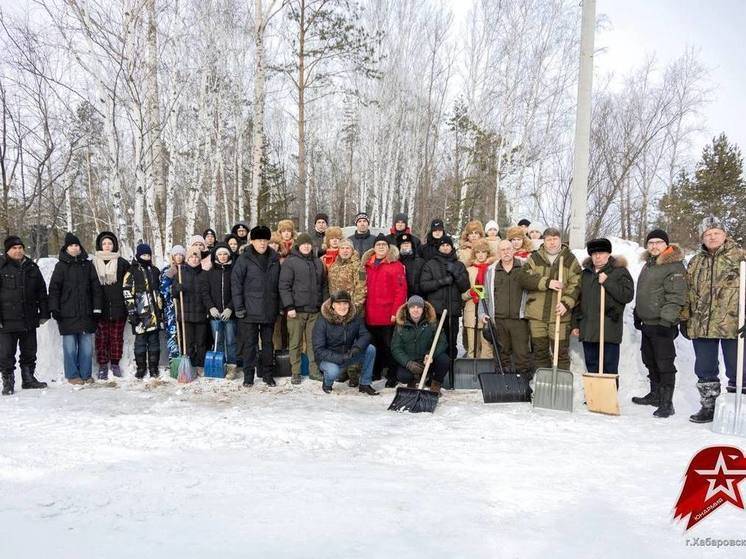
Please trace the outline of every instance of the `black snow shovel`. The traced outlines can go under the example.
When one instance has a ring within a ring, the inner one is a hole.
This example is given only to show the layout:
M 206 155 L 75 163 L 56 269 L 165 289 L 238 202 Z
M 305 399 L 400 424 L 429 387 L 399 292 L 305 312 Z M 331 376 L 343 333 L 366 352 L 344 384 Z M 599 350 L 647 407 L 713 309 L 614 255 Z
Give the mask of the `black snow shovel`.
M 481 300 L 483 307 L 487 316 L 487 322 L 493 342 L 493 356 L 495 368 L 493 372 L 479 374 L 479 380 L 482 391 L 484 403 L 498 403 L 531 402 L 531 391 L 528 378 L 520 373 L 505 373 L 499 355 L 499 347 L 493 322 L 484 300 Z
M 395 397 L 388 409 L 394 411 L 408 411 L 412 413 L 428 412 L 432 413 L 437 405 L 439 394 L 424 388 L 428 371 L 433 360 L 434 352 L 448 311 L 444 310 L 440 319 L 437 330 L 432 343 L 426 364 L 417 389 L 398 386 Z
M 478 309 L 475 310 L 474 335 L 472 345 L 473 356 L 469 358 L 469 351 L 465 358 L 459 358 L 454 361 L 454 384 L 452 388 L 457 389 L 476 390 L 480 389 L 479 373 L 494 373 L 494 364 L 492 359 L 478 357 L 481 353 L 482 334 L 478 326 L 479 317 Z M 483 286 L 474 286 L 474 290 L 482 301 L 484 297 L 484 291 Z

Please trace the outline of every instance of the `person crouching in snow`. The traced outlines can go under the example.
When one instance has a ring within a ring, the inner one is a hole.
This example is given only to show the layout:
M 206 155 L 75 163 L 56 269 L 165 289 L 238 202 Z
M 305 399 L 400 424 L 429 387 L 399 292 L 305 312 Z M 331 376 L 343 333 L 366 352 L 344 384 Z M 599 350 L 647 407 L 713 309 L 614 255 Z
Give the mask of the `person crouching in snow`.
M 626 267 L 627 263 L 623 257 L 611 255 L 612 246 L 608 238 L 593 239 L 587 243 L 588 260 L 583 261 L 580 286 L 580 301 L 573 311 L 572 320 L 573 326 L 572 335 L 578 336 L 583 345 L 586 369 L 590 373 L 595 374 L 599 373 L 600 327 L 600 293 L 601 285 L 605 290 L 604 333 L 604 353 L 603 372 L 607 374 L 618 374 L 619 357 L 623 331 L 623 317 L 625 306 L 634 299 L 634 282 Z M 673 414 L 672 407 L 670 413 L 664 417 Z
M 63 338 L 64 369 L 65 377 L 70 384 L 94 383 L 91 373 L 93 344 L 93 335 L 96 329 L 95 318 L 102 315 L 103 294 L 95 269 L 80 241 L 74 234 L 68 232 L 65 236 L 64 243 L 59 254 L 59 260 L 55 266 L 49 285 L 49 309 L 52 316 L 57 322 L 59 331 Z
M 315 358 L 323 375 L 322 389 L 326 393 L 331 393 L 333 384 L 348 367 L 356 364 L 362 366 L 359 391 L 371 395 L 379 394 L 372 387 L 373 367 L 376 355 L 376 349 L 371 343 L 371 337 L 357 309 L 352 303 L 352 296 L 347 291 L 336 291 L 322 305 L 320 318 L 315 322 L 312 335 Z
M 391 348 L 391 352 L 398 366 L 396 372 L 398 381 L 406 384 L 410 388 L 415 388 L 420 380 L 423 373 L 431 346 L 437 330 L 437 318 L 435 309 L 431 304 L 424 301 L 422 297 L 416 295 L 409 298 L 407 302 L 398 309 L 396 316 L 396 325 Z M 450 360 L 448 354 L 448 346 L 446 338 L 442 331 L 434 350 L 433 361 L 428 372 L 431 379 L 430 390 L 439 394 L 444 379 L 449 370 Z
M 230 380 L 235 379 L 236 359 L 236 325 L 233 319 L 233 305 L 231 287 L 231 278 L 233 263 L 230 250 L 225 243 L 217 243 L 214 248 L 212 256 L 213 263 L 211 269 L 200 274 L 202 296 L 205 306 L 208 310 L 212 332 L 218 348 L 224 352 L 227 369 L 226 377 Z
M 135 339 L 134 347 L 136 370 L 135 378 L 143 379 L 148 369 L 151 377 L 159 377 L 158 367 L 160 358 L 160 331 L 163 318 L 163 303 L 159 289 L 160 271 L 152 262 L 152 252 L 149 245 L 142 243 L 136 247 L 135 257 L 123 281 L 123 293 L 130 323 Z

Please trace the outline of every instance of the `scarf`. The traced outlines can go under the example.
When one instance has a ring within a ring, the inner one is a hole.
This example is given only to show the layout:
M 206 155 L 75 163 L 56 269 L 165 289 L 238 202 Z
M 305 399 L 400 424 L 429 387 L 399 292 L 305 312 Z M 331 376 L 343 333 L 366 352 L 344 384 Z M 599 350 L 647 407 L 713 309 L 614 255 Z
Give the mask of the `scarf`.
M 94 263 L 98 278 L 101 285 L 111 285 L 117 283 L 117 272 L 119 255 L 117 252 L 105 253 L 101 251 L 96 251 L 94 258 Z
M 337 258 L 339 253 L 339 249 L 327 249 L 324 255 L 321 257 L 324 264 L 327 269 L 335 262 Z
M 475 262 L 471 265 L 477 269 L 477 275 L 475 281 L 475 285 L 479 286 L 483 286 L 486 275 L 487 269 L 489 268 L 490 264 L 486 262 L 482 263 Z M 473 302 L 476 306 L 479 302 L 479 297 L 476 291 L 472 288 L 469 292 Z

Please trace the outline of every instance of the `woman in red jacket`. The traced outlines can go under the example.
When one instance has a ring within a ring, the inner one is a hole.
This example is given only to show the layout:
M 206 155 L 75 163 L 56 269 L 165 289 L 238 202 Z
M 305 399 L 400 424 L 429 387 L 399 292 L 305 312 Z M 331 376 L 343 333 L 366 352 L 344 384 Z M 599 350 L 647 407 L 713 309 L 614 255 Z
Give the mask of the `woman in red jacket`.
M 379 379 L 384 368 L 388 368 L 386 387 L 393 387 L 397 385 L 396 370 L 397 366 L 392 357 L 390 350 L 395 324 L 397 310 L 407 300 L 407 288 L 405 267 L 399 260 L 398 248 L 390 245 L 384 234 L 379 234 L 375 241 L 374 248 L 365 252 L 361 260 L 366 271 L 367 294 L 365 306 L 365 321 L 377 351 L 374 369 L 374 378 Z

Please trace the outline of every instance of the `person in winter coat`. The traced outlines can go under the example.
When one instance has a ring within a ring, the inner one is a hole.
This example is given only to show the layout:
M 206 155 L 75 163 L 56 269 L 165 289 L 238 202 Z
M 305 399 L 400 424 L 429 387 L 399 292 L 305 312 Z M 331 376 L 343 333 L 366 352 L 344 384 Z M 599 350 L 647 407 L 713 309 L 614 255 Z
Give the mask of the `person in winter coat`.
M 177 275 L 178 267 L 184 264 L 186 255 L 186 250 L 180 245 L 174 245 L 169 252 L 170 261 L 169 266 L 162 271 L 160 279 L 160 292 L 163 303 L 163 313 L 167 338 L 166 345 L 169 357 L 169 361 L 178 357 L 181 353 L 181 349 L 179 346 L 180 338 L 180 334 L 178 330 L 181 326 L 180 320 L 181 316 L 177 311 L 178 301 L 173 298 L 171 289 L 174 279 Z
M 367 294 L 366 275 L 359 256 L 356 252 L 351 241 L 344 239 L 339 243 L 339 256 L 329 268 L 328 273 L 328 288 L 330 292 L 343 291 L 349 293 L 352 298 L 352 303 L 357 311 L 362 317 Z
M 489 243 L 484 239 L 475 241 L 470 250 L 472 259 L 466 265 L 471 288 L 463 296 L 464 302 L 463 323 L 466 334 L 466 347 L 467 357 L 476 358 L 491 358 L 493 354 L 491 345 L 482 340 L 483 322 L 479 321 L 480 309 L 480 299 L 475 287 L 481 287 L 485 286 L 486 276 L 489 268 L 496 260 L 490 251 Z
M 396 372 L 398 381 L 404 383 L 410 388 L 416 388 L 424 372 L 428 357 L 437 329 L 438 321 L 436 312 L 432 305 L 426 302 L 419 296 L 415 295 L 410 297 L 407 302 L 397 310 L 396 319 L 396 327 L 393 335 L 391 351 L 397 366 Z M 440 394 L 444 378 L 449 370 L 450 362 L 447 343 L 442 331 L 433 354 L 433 361 L 428 371 L 428 375 L 431 379 L 430 390 Z
M 421 244 L 420 240 L 414 235 L 412 233 L 408 223 L 408 217 L 406 213 L 399 213 L 395 215 L 394 220 L 393 227 L 391 227 L 387 239 L 390 245 L 396 245 L 399 235 L 408 235 L 409 239 L 413 246 L 412 246 L 414 254 L 416 254 Z
M 312 240 L 314 255 L 318 258 L 324 257 L 325 249 L 326 233 L 329 227 L 329 216 L 325 213 L 319 213 L 315 216 L 314 223 L 314 229 L 309 234 Z M 340 233 L 340 239 L 341 237 L 341 231 Z
M 70 384 L 94 383 L 91 373 L 93 344 L 93 334 L 96 328 L 95 320 L 102 315 L 103 294 L 94 265 L 90 260 L 79 239 L 69 231 L 65 236 L 63 245 L 49 283 L 49 309 L 52 317 L 57 321 L 59 332 L 63 339 L 64 374 Z
M 163 302 L 161 297 L 159 284 L 161 272 L 152 262 L 152 251 L 149 245 L 141 243 L 136 246 L 135 257 L 123 281 L 123 292 L 128 314 L 128 319 L 135 337 L 134 349 L 136 368 L 135 378 L 142 379 L 149 370 L 150 377 L 159 377 L 160 343 L 160 331 L 163 320 Z
M 415 238 L 408 233 L 401 233 L 396 238 L 396 245 L 399 250 L 400 255 L 399 260 L 405 266 L 408 296 L 415 295 L 421 295 L 420 284 L 421 271 L 425 263 L 424 259 L 418 256 L 415 247 Z
M 445 235 L 445 226 L 442 219 L 434 219 L 431 223 L 430 229 L 424 241 L 419 247 L 418 254 L 423 260 L 427 261 L 436 256 L 439 252 L 438 248 L 440 241 Z
M 671 402 L 674 391 L 676 370 L 675 363 L 676 352 L 674 341 L 678 334 L 678 325 L 686 300 L 687 285 L 686 280 L 686 272 L 683 262 L 684 256 L 678 246 L 669 244 L 668 234 L 664 230 L 657 229 L 649 232 L 646 238 L 647 251 L 641 257 L 645 263 L 638 277 L 634 319 L 635 327 L 642 332 L 641 350 L 642 360 L 647 369 L 650 383 L 650 392 L 642 397 L 633 397 L 631 402 L 641 405 L 652 405 L 666 412 L 669 405 L 673 411 Z
M 311 349 L 313 326 L 317 319 L 323 299 L 323 295 L 326 283 L 324 267 L 320 260 L 314 255 L 311 236 L 303 232 L 297 239 L 297 245 L 282 265 L 279 281 L 279 292 L 283 310 L 287 317 L 290 359 L 292 374 L 291 382 L 298 385 L 301 381 L 301 355 L 303 347 L 307 348 L 307 356 L 309 360 L 309 379 L 322 381 Z
M 493 254 L 498 255 L 498 244 L 501 239 L 499 235 L 499 226 L 495 220 L 491 220 L 486 223 L 485 228 L 485 237 L 489 244 L 491 250 Z
M 103 292 L 103 304 L 102 315 L 97 321 L 95 336 L 96 359 L 99 367 L 97 376 L 101 380 L 107 380 L 110 364 L 112 373 L 116 377 L 121 377 L 122 373 L 119 364 L 123 351 L 123 334 L 127 313 L 122 289 L 124 277 L 129 268 L 129 261 L 119 256 L 119 246 L 117 237 L 112 232 L 104 231 L 99 234 L 96 240 L 96 251 L 92 260 Z
M 365 321 L 377 351 L 374 369 L 374 378 L 381 378 L 384 367 L 388 371 L 386 384 L 389 388 L 397 385 L 396 366 L 390 351 L 397 310 L 406 301 L 407 293 L 405 268 L 399 260 L 398 250 L 388 243 L 386 236 L 379 234 L 375 239 L 374 247 L 363 254 L 362 260 L 367 284 L 367 296 L 365 304 Z
M 511 243 L 514 249 L 514 257 L 519 259 L 524 264 L 533 250 L 533 244 L 529 238 L 526 235 L 522 226 L 509 227 L 506 234 L 506 237 Z
M 553 348 L 556 315 L 561 316 L 561 322 L 558 357 L 558 368 L 570 370 L 569 339 L 571 316 L 579 295 L 581 268 L 576 258 L 567 245 L 562 244 L 560 231 L 554 228 L 548 228 L 544 233 L 545 242 L 540 249 L 532 253 L 522 268 L 519 278 L 520 283 L 527 292 L 525 315 L 529 322 L 536 368 L 552 367 L 550 348 Z M 564 267 L 562 283 L 559 280 L 559 263 L 562 258 Z M 555 292 L 558 294 L 561 289 L 562 295 L 558 302 Z
M 201 289 L 204 305 L 210 317 L 210 323 L 216 346 L 224 352 L 226 363 L 229 367 L 227 376 L 233 377 L 237 360 L 236 347 L 236 325 L 233 315 L 233 305 L 231 280 L 233 267 L 232 255 L 227 245 L 219 242 L 214 248 L 212 255 L 213 263 L 210 270 L 201 274 Z
M 198 246 L 192 246 L 187 250 L 186 265 L 182 266 L 172 283 L 172 296 L 178 303 L 178 316 L 185 330 L 181 332 L 182 342 L 192 363 L 197 369 L 198 376 L 203 373 L 207 334 L 207 313 L 201 291 L 201 275 L 204 271 L 201 264 L 201 252 Z
M 457 343 L 460 319 L 462 315 L 463 301 L 463 294 L 469 290 L 471 286 L 466 268 L 458 259 L 450 236 L 445 236 L 440 239 L 438 247 L 438 254 L 424 264 L 421 276 L 420 286 L 426 300 L 432 304 L 438 316 L 445 310 L 449 312 L 444 326 L 444 334 L 448 343 L 449 355 L 452 360 L 457 357 Z
M 239 255 L 239 249 L 240 247 L 238 237 L 232 234 L 228 234 L 224 237 L 224 241 L 230 249 L 232 258 L 235 262 Z
M 580 286 L 580 299 L 573 312 L 573 335 L 579 336 L 583 346 L 586 369 L 589 373 L 595 374 L 599 373 L 600 343 L 600 304 L 601 288 L 605 289 L 604 324 L 604 352 L 603 373 L 618 374 L 619 351 L 623 333 L 623 317 L 625 306 L 634 299 L 634 282 L 627 268 L 627 260 L 620 256 L 612 256 L 612 244 L 606 237 L 592 240 L 587 243 L 588 258 L 583 262 Z
M 358 254 L 362 255 L 367 251 L 372 249 L 376 241 L 376 237 L 372 235 L 369 229 L 370 221 L 367 213 L 361 212 L 355 216 L 355 222 L 356 230 L 354 234 L 348 237 Z
M 48 321 L 50 315 L 49 311 L 46 284 L 39 268 L 32 260 L 25 255 L 25 247 L 19 236 L 8 236 L 4 242 L 4 255 L 0 257 L 0 370 L 3 386 L 2 395 L 13 395 L 15 388 L 15 360 L 17 349 L 20 353 L 19 360 L 23 389 L 37 389 L 46 388 L 47 384 L 36 379 L 35 372 L 37 353 L 37 328 Z
M 289 219 L 278 221 L 278 227 L 277 232 L 280 238 L 279 254 L 281 263 L 283 263 L 290 254 L 295 244 L 295 239 L 296 235 L 293 221 Z
M 488 328 L 488 338 L 493 349 L 498 346 L 498 354 L 503 366 L 531 378 L 533 374 L 530 359 L 530 336 L 528 322 L 525 318 L 525 303 L 526 295 L 520 281 L 522 262 L 513 256 L 515 252 L 510 240 L 501 240 L 498 245 L 499 259 L 489 267 L 485 279 L 485 301 L 489 315 L 493 319 L 497 345 L 492 339 L 491 332 Z M 486 325 L 487 315 L 484 310 L 485 305 L 481 305 L 479 311 L 480 322 Z
M 243 347 L 244 386 L 252 386 L 257 367 L 259 375 L 268 386 L 276 386 L 272 372 L 274 349 L 272 337 L 275 323 L 279 314 L 279 294 L 278 287 L 281 267 L 278 253 L 267 246 L 271 237 L 270 228 L 260 224 L 250 231 L 250 244 L 234 265 L 231 277 L 231 291 L 235 315 L 239 321 L 239 334 L 243 339 L 240 345 Z M 259 339 L 261 339 L 261 356 L 257 363 L 257 358 Z
M 728 380 L 727 391 L 735 393 L 736 389 L 737 345 L 738 331 L 743 325 L 738 324 L 739 302 L 739 263 L 746 259 L 746 252 L 729 237 L 722 222 L 714 217 L 704 218 L 700 227 L 701 249 L 690 259 L 687 270 L 688 282 L 688 320 L 682 324 L 682 333 L 692 341 L 696 358 L 694 367 L 698 380 L 697 386 L 701 395 L 702 409 L 690 418 L 694 422 L 708 422 L 713 420 L 714 405 L 720 391 L 718 348 L 722 352 L 726 375 Z
M 461 236 L 459 242 L 458 258 L 465 266 L 469 266 L 474 259 L 473 250 L 473 245 L 485 236 L 484 230 L 481 222 L 477 220 L 474 220 L 467 223 Z
M 209 228 L 203 232 L 202 236 L 205 242 L 206 249 L 209 251 L 212 251 L 217 241 L 217 234 L 213 229 Z
M 324 302 L 321 308 L 321 315 L 315 323 L 313 330 L 313 352 L 323 374 L 322 388 L 325 393 L 331 393 L 334 383 L 347 368 L 354 364 L 363 367 L 358 391 L 371 395 L 379 394 L 371 386 L 373 378 L 373 367 L 377 350 L 371 343 L 371 337 L 366 328 L 363 320 L 352 303 L 352 296 L 345 291 L 333 292 L 329 299 Z
M 210 269 L 212 265 L 211 253 L 207 246 L 203 237 L 199 235 L 193 235 L 190 240 L 188 250 L 192 248 L 197 249 L 200 255 L 202 269 L 206 271 Z
M 339 227 L 333 226 L 326 229 L 325 238 L 324 242 L 321 247 L 322 254 L 321 259 L 327 271 L 336 260 L 339 253 L 339 245 L 343 238 L 343 230 Z
M 239 247 L 246 245 L 248 243 L 249 235 L 249 228 L 248 224 L 244 221 L 240 221 L 234 225 L 231 230 L 231 234 L 237 238 Z

